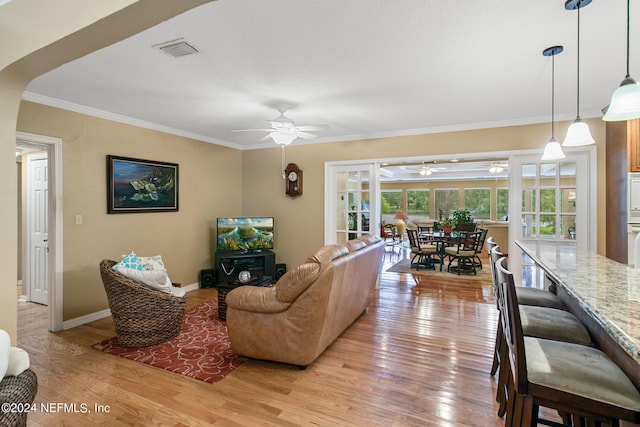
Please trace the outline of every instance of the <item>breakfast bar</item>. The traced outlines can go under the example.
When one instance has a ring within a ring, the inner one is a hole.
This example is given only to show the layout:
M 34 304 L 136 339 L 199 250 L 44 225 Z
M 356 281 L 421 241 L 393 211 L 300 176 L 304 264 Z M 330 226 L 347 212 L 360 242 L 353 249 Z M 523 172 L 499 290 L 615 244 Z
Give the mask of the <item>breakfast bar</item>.
M 596 345 L 622 368 L 633 381 L 636 387 L 640 387 L 640 270 L 634 269 L 594 253 L 578 250 L 575 241 L 558 241 L 518 240 L 515 244 L 543 270 L 548 281 L 554 284 L 558 295 L 567 309 L 579 318 L 589 331 Z

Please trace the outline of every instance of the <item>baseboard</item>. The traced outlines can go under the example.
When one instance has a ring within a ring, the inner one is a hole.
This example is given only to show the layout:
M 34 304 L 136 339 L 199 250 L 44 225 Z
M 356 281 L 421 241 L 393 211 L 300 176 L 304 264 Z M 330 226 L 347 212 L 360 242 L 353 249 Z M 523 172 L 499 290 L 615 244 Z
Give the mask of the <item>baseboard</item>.
M 198 282 L 191 284 L 181 288 L 185 290 L 185 292 L 189 292 L 200 288 L 200 286 Z
M 111 316 L 110 308 L 96 312 L 92 313 L 72 319 L 63 322 L 62 329 L 64 330 L 79 326 L 93 321 L 98 320 Z M 195 283 L 186 286 L 182 288 L 185 292 L 189 292 L 194 290 L 199 289 L 199 283 Z
M 83 325 L 84 324 L 107 317 L 111 316 L 111 312 L 109 308 L 98 312 L 92 313 L 72 319 L 65 321 L 63 321 L 62 328 L 64 330 Z

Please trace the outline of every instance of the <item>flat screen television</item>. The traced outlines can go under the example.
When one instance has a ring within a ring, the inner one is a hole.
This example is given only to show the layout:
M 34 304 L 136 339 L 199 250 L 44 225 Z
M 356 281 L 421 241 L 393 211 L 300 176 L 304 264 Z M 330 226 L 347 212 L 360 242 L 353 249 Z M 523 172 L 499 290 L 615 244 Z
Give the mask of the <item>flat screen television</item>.
M 228 217 L 226 218 L 217 218 L 217 251 L 257 252 L 263 250 L 269 250 L 274 248 L 274 219 L 271 217 Z

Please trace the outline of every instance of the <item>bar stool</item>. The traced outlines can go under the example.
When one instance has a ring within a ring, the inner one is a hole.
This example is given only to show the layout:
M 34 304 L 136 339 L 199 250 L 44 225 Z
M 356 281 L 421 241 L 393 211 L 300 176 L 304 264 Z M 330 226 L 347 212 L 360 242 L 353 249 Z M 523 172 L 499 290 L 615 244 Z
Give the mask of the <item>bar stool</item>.
M 540 406 L 556 409 L 559 413 L 571 414 L 573 419 L 565 418 L 565 422 L 597 427 L 603 423 L 619 427 L 619 420 L 640 423 L 640 393 L 623 371 L 602 352 L 592 347 L 565 342 L 525 336 L 522 320 L 512 273 L 506 267 L 506 258 L 502 257 L 496 264 L 500 307 L 502 314 L 501 318 L 507 350 L 502 365 L 510 365 L 505 371 L 509 373 L 509 390 L 506 426 L 535 426 L 540 422 L 550 425 L 548 420 L 541 420 L 538 413 Z
M 592 346 L 592 339 L 584 326 L 577 318 L 567 311 L 551 307 L 533 306 L 518 304 L 519 314 L 522 320 L 522 327 L 524 335 L 531 337 L 542 338 L 550 340 L 559 341 L 585 346 Z M 507 354 L 507 348 L 502 327 L 504 311 L 501 307 L 503 296 L 500 292 L 496 264 L 500 259 L 506 259 L 499 251 L 500 247 L 496 245 L 491 249 L 490 260 L 492 267 L 495 294 L 499 311 L 499 321 L 497 326 L 496 339 L 494 350 L 494 362 L 500 369 L 498 376 L 498 386 L 496 400 L 499 404 L 498 416 L 503 416 L 507 410 L 508 398 L 508 368 L 507 364 L 502 363 Z M 529 289 L 520 287 L 515 287 L 514 293 L 519 289 Z M 492 375 L 495 373 L 492 366 Z
M 519 286 L 515 288 L 518 295 L 519 304 L 522 306 L 535 306 L 552 308 L 557 309 L 563 309 L 562 303 L 558 297 L 550 291 L 542 289 Z M 495 267 L 495 262 L 500 258 L 504 256 L 499 245 L 494 240 L 492 236 L 487 238 L 487 246 L 489 254 L 489 259 L 494 287 L 494 292 L 496 299 L 496 303 L 498 303 L 496 274 Z M 499 354 L 502 329 L 498 321 L 496 340 L 492 366 L 490 373 L 494 376 L 499 366 Z M 495 252 L 492 256 L 492 254 L 495 247 Z
M 547 290 L 536 288 L 517 286 L 516 288 L 518 296 L 519 305 L 550 307 L 559 309 L 563 309 L 562 303 L 556 295 Z M 489 255 L 491 258 L 491 250 L 497 246 L 500 253 L 499 258 L 503 256 L 500 246 L 495 242 L 493 236 L 487 238 L 486 242 Z M 494 275 L 494 267 L 492 262 L 491 270 Z

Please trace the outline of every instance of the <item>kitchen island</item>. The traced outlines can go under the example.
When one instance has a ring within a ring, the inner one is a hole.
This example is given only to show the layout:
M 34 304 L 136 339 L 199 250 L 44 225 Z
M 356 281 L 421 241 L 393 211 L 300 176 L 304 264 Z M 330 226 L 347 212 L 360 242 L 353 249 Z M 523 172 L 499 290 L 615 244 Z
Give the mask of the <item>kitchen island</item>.
M 594 253 L 577 250 L 575 241 L 546 241 L 521 239 L 515 244 L 544 271 L 547 280 L 555 285 L 557 293 L 569 311 L 576 315 L 589 331 L 596 345 L 614 361 L 619 364 L 639 389 L 640 386 L 640 270 L 634 269 Z

